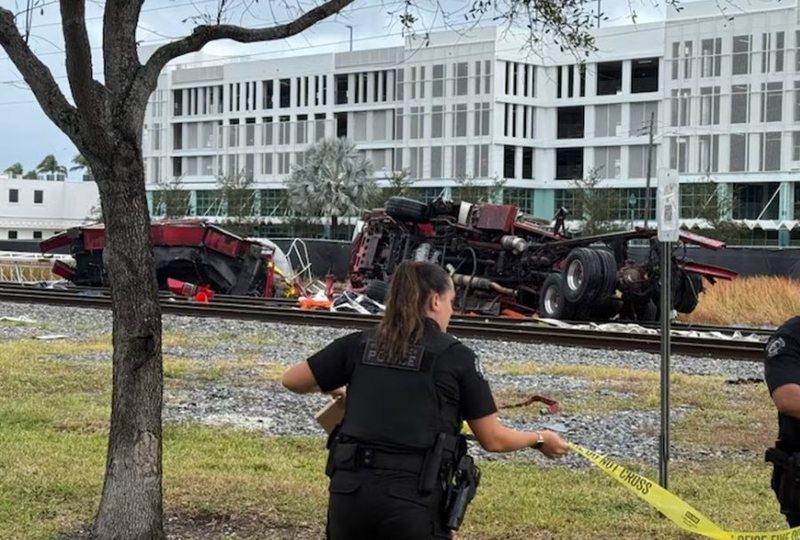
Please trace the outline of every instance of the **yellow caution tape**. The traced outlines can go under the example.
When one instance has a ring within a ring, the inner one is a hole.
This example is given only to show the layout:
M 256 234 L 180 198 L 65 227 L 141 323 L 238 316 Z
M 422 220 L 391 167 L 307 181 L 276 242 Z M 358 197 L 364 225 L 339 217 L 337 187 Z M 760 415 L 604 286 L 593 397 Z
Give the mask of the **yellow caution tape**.
M 661 513 L 682 529 L 693 533 L 711 538 L 723 540 L 800 540 L 800 527 L 785 530 L 770 532 L 733 532 L 725 531 L 690 505 L 652 481 L 604 457 L 576 444 L 570 443 L 572 449 L 598 467 Z

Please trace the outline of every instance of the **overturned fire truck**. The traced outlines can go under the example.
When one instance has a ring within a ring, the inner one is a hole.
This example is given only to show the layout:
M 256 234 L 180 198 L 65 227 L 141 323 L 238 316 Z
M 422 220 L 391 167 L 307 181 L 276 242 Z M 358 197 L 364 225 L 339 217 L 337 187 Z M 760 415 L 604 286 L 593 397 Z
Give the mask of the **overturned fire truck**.
M 151 231 L 158 288 L 191 297 L 197 289 L 223 294 L 273 297 L 281 279 L 281 272 L 277 271 L 274 262 L 276 248 L 261 242 L 243 239 L 215 225 L 200 221 L 152 222 Z M 109 286 L 103 262 L 103 256 L 106 239 L 104 225 L 97 224 L 69 229 L 40 243 L 41 253 L 49 253 L 67 246 L 75 262 L 74 266 L 58 259 L 53 265 L 53 273 L 80 286 Z
M 430 261 L 449 269 L 456 286 L 456 307 L 458 311 L 497 315 L 510 312 L 529 313 L 537 311 L 541 317 L 569 320 L 604 320 L 616 317 L 629 320 L 649 321 L 657 319 L 660 296 L 660 246 L 654 229 L 641 229 L 590 236 L 574 236 L 567 232 L 564 224 L 566 213 L 562 208 L 556 215 L 553 224 L 519 212 L 515 205 L 479 204 L 438 199 L 427 204 L 400 196 L 387 200 L 385 208 L 369 212 L 364 217 L 364 224 L 355 239 L 350 263 L 349 278 L 354 288 L 364 288 L 367 295 L 382 302 L 393 271 L 404 260 Z M 732 280 L 737 273 L 724 268 L 693 262 L 681 254 L 684 245 L 696 245 L 715 250 L 724 247 L 724 243 L 683 231 L 673 258 L 673 309 L 687 314 L 696 309 L 704 278 L 713 284 L 718 279 Z M 646 255 L 635 260 L 629 255 L 630 245 L 635 239 L 648 246 Z

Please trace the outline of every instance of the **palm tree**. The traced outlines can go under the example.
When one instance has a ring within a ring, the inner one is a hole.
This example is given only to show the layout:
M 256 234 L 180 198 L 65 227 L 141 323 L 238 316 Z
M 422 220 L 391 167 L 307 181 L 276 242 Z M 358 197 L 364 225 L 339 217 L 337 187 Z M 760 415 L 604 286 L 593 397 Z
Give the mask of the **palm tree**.
M 21 163 L 17 162 L 4 169 L 4 173 L 14 176 L 22 176 L 23 172 L 23 167 Z
M 50 154 L 45 156 L 35 170 L 39 173 L 50 173 L 54 175 L 58 173 L 67 174 L 67 168 L 64 166 L 59 164 L 54 155 Z
M 75 165 L 69 168 L 70 171 L 86 171 L 83 176 L 83 180 L 91 180 L 93 179 L 91 171 L 87 160 L 82 154 L 77 153 L 71 162 Z
M 322 140 L 310 146 L 306 152 L 304 166 L 294 168 L 290 176 L 285 182 L 290 207 L 294 212 L 308 217 L 323 216 L 329 217 L 332 230 L 336 230 L 339 217 L 355 215 L 371 201 L 378 189 L 372 174 L 373 170 L 372 164 L 357 151 L 354 143 L 344 138 L 333 138 Z

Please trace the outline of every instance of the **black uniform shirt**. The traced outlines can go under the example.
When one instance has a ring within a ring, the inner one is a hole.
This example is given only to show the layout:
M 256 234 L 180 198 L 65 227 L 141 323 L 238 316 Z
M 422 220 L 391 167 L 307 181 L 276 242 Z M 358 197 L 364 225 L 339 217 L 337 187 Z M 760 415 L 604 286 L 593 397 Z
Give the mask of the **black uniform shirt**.
M 496 412 L 497 410 L 490 388 L 477 357 L 474 352 L 462 343 L 457 343 L 438 355 L 435 363 L 434 382 L 441 398 L 453 403 L 458 403 L 458 410 L 461 417 L 466 420 L 478 419 Z M 338 339 L 308 359 L 308 363 L 317 383 L 323 392 L 329 392 L 348 383 L 354 368 L 354 362 L 359 361 L 363 332 L 357 332 Z
M 769 340 L 765 349 L 765 380 L 771 393 L 780 386 L 787 384 L 800 384 L 800 317 L 795 317 L 785 322 Z M 779 431 L 778 438 L 784 448 L 793 451 L 800 451 L 800 419 L 779 413 Z

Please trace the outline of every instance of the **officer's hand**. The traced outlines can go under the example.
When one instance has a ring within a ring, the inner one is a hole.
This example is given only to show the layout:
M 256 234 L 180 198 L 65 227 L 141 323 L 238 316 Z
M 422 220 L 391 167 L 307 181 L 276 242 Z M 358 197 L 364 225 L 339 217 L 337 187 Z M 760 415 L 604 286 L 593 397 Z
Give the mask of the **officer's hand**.
M 548 458 L 553 459 L 562 457 L 568 453 L 569 449 L 568 443 L 558 434 L 552 431 L 546 430 L 540 432 L 545 442 L 539 450 Z
M 331 398 L 335 400 L 346 396 L 346 388 L 347 387 L 343 386 L 330 392 L 329 394 Z

